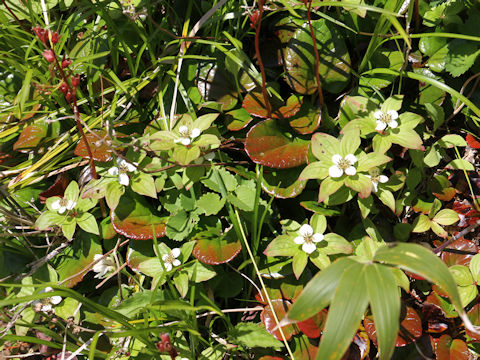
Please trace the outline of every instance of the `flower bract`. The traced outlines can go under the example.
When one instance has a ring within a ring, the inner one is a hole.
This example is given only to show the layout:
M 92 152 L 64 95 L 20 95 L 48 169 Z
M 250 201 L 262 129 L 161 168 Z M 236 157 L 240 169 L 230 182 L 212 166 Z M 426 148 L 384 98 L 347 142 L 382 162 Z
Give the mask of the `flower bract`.
M 201 130 L 197 128 L 193 128 L 191 131 L 186 125 L 182 125 L 178 129 L 180 137 L 179 138 L 174 140 L 175 143 L 180 143 L 186 146 L 190 145 L 191 144 L 193 140 L 201 134 Z
M 162 259 L 164 263 L 166 271 L 170 271 L 175 265 L 175 267 L 180 265 L 181 264 L 180 260 L 177 259 L 180 254 L 180 249 L 178 248 L 174 248 L 167 254 L 162 255 Z
M 393 110 L 389 110 L 386 112 L 380 111 L 382 110 L 377 110 L 374 114 L 374 116 L 376 120 L 376 130 L 378 131 L 382 131 L 386 129 L 387 127 L 394 128 L 398 127 L 398 122 L 395 120 L 397 120 L 399 115 L 398 115 L 397 111 Z
M 299 245 L 302 245 L 302 250 L 308 254 L 310 254 L 316 250 L 316 244 L 324 239 L 324 234 L 314 233 L 313 228 L 309 224 L 305 224 L 300 227 L 299 232 L 300 236 L 295 237 L 294 242 Z
M 332 161 L 334 164 L 329 169 L 329 177 L 336 178 L 341 177 L 344 173 L 349 176 L 356 175 L 356 169 L 353 165 L 358 161 L 355 155 L 351 154 L 346 155 L 344 159 L 340 154 L 336 154 L 332 156 Z
M 365 175 L 371 179 L 373 186 L 373 191 L 376 192 L 378 191 L 378 184 L 381 183 L 385 183 L 389 180 L 387 176 L 383 175 Z
M 130 178 L 129 180 L 128 172 L 133 172 L 137 170 L 137 168 L 134 164 L 130 163 L 123 159 L 117 158 L 117 161 L 118 167 L 111 167 L 108 171 L 109 174 L 113 176 L 118 176 L 118 181 L 121 185 L 128 186 L 129 184 Z
M 95 254 L 94 257 L 94 261 L 96 261 L 101 258 L 103 259 L 101 260 L 93 266 L 93 270 L 96 274 L 97 273 L 94 277 L 95 278 L 102 278 L 108 273 L 114 271 L 115 267 L 115 265 L 113 259 L 107 256 L 105 257 L 104 258 L 102 254 Z
M 59 199 L 55 201 L 51 204 L 51 208 L 55 210 L 60 214 L 64 214 L 66 210 L 71 210 L 76 206 L 76 202 L 72 200 L 69 200 L 65 198 L 59 198 Z

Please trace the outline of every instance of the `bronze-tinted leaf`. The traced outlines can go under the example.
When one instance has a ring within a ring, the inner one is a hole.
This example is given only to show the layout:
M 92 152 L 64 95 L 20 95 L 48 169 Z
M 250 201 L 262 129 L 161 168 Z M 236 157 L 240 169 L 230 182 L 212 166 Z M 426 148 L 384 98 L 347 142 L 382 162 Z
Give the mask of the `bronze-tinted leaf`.
M 36 148 L 40 143 L 47 135 L 48 129 L 47 125 L 41 124 L 33 124 L 24 128 L 20 134 L 20 136 L 14 144 L 12 149 L 23 152 L 28 152 L 31 150 Z
M 45 203 L 46 199 L 53 196 L 58 196 L 63 197 L 64 192 L 70 181 L 70 180 L 66 172 L 61 172 L 57 177 L 54 183 L 48 189 L 44 191 L 39 194 L 39 198 L 42 203 Z
M 106 162 L 112 160 L 112 154 L 110 148 L 106 142 L 106 132 L 103 130 L 96 129 L 91 132 L 86 133 L 86 138 L 89 146 L 92 153 L 93 159 L 96 161 Z M 79 156 L 85 159 L 89 159 L 88 151 L 85 143 L 82 137 L 74 150 L 75 155 Z
M 272 310 L 269 305 L 265 306 L 260 315 L 261 319 L 265 326 L 268 332 L 272 334 L 276 338 L 281 341 L 282 337 L 279 330 L 274 330 L 277 326 L 273 314 L 274 311 L 277 317 L 278 321 L 281 321 L 285 316 L 292 303 L 286 300 L 278 299 L 273 299 L 272 302 L 273 307 L 273 311 Z M 293 325 L 288 325 L 282 328 L 283 332 L 287 341 L 294 335 L 298 333 L 297 328 Z
M 281 119 L 293 117 L 301 108 L 303 99 L 295 95 L 291 95 L 284 104 L 282 100 L 270 95 L 269 100 L 271 108 L 271 118 Z M 268 118 L 268 113 L 261 89 L 256 88 L 246 95 L 242 103 L 242 107 L 249 112 L 250 115 L 262 118 Z
M 239 254 L 242 248 L 240 240 L 236 238 L 236 235 L 234 231 L 229 231 L 225 234 L 219 234 L 219 235 L 208 233 L 200 233 L 195 236 L 196 243 L 192 253 L 198 260 L 205 264 L 216 265 L 229 262 Z
M 441 254 L 441 258 L 449 267 L 453 265 L 461 265 L 468 266 L 472 257 L 479 252 L 478 246 L 472 241 L 461 238 L 456 241 L 448 246 Z M 449 253 L 448 249 L 454 250 Z

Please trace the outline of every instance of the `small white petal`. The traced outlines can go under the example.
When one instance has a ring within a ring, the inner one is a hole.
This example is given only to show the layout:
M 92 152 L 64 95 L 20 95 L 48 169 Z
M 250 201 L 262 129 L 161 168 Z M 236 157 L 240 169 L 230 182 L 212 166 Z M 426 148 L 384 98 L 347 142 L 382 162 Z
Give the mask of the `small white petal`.
M 50 303 L 55 304 L 53 305 L 57 305 L 62 301 L 62 297 L 60 296 L 52 296 L 50 299 Z
M 373 181 L 372 182 L 373 188 L 373 192 L 375 192 L 375 194 L 378 190 L 378 183 Z
M 337 178 L 342 176 L 343 174 L 343 170 L 336 165 L 334 165 L 329 168 L 329 176 L 333 178 Z
M 200 129 L 196 128 L 195 128 L 191 131 L 190 136 L 191 138 L 195 138 L 199 136 L 201 133 Z
M 128 163 L 125 159 L 121 158 L 117 158 L 117 162 L 120 168 L 121 167 L 125 167 Z
M 191 144 L 191 139 L 186 137 L 182 138 L 181 139 L 181 143 L 186 146 L 187 146 Z
M 169 254 L 164 254 L 162 257 L 163 262 L 166 262 L 169 257 Z
M 398 122 L 395 120 L 391 120 L 388 122 L 388 126 L 391 128 L 397 128 L 398 126 Z
M 51 204 L 52 209 L 57 210 L 58 208 L 59 210 L 61 206 L 60 204 L 61 200 L 59 199 L 55 201 Z
M 380 175 L 379 178 L 379 182 L 381 183 L 385 183 L 389 181 L 387 180 L 389 180 L 387 176 L 383 175 Z
M 137 170 L 137 167 L 132 163 L 126 163 L 126 165 L 125 165 L 127 169 L 128 172 L 133 172 Z
M 93 271 L 98 274 L 98 275 L 94 277 L 98 277 L 103 276 L 106 272 L 106 268 L 102 261 L 93 266 Z
M 54 291 L 52 287 L 46 287 L 43 292 L 50 292 Z
M 337 154 L 336 154 L 332 156 L 332 162 L 337 165 L 343 160 L 343 157 L 341 155 Z
M 313 228 L 308 224 L 303 224 L 300 228 L 298 233 L 304 237 L 312 236 L 313 234 Z
M 76 206 L 76 202 L 71 200 L 68 200 L 66 207 L 66 209 L 71 210 Z
M 165 265 L 165 269 L 167 272 L 171 270 L 172 270 L 172 264 L 170 262 L 167 262 L 163 265 Z
M 367 177 L 371 179 L 372 179 L 372 176 L 370 175 L 364 175 Z
M 171 250 L 171 252 L 174 258 L 177 258 L 180 254 L 181 252 L 179 248 L 175 248 Z
M 120 174 L 118 177 L 118 181 L 121 185 L 128 186 L 129 184 L 129 178 L 127 174 Z
M 58 213 L 61 214 L 62 214 L 66 211 L 66 207 L 64 206 L 62 206 L 58 209 Z
M 181 134 L 185 134 L 189 132 L 189 130 L 187 126 L 183 125 L 179 127 L 179 133 Z
M 355 164 L 358 160 L 356 156 L 352 154 L 349 154 L 345 156 L 345 160 L 349 162 L 351 165 Z
M 384 129 L 388 126 L 387 125 L 385 122 L 378 120 L 377 119 L 376 124 L 377 124 L 375 130 L 377 131 L 381 131 L 386 130 Z
M 382 118 L 384 114 L 381 110 L 377 110 L 373 115 L 376 119 L 380 119 Z
M 324 235 L 322 234 L 316 233 L 312 236 L 312 240 L 316 243 L 324 240 Z
M 396 120 L 398 117 L 399 116 L 397 111 L 393 110 L 389 110 L 387 113 L 390 117 L 391 120 Z
M 119 172 L 119 171 L 118 167 L 111 167 L 108 171 L 109 174 L 113 176 L 117 176 Z
M 103 257 L 103 255 L 101 254 L 95 254 L 94 257 L 94 261 L 96 261 Z
M 174 139 L 174 143 L 178 143 L 182 141 L 182 138 L 178 138 L 180 139 Z
M 355 175 L 356 173 L 356 168 L 352 166 L 351 166 L 346 169 L 345 170 L 345 174 L 351 176 Z
M 181 264 L 180 260 L 176 259 L 175 259 L 172 264 L 172 265 L 176 267 L 180 265 L 181 265 Z
M 304 237 L 302 236 L 298 236 L 294 238 L 294 242 L 299 245 L 303 244 L 305 241 Z
M 316 246 L 315 244 L 310 242 L 311 243 L 304 243 L 302 246 L 302 250 L 307 253 L 310 254 L 316 250 Z
M 49 313 L 47 312 L 52 312 L 53 310 L 53 308 L 51 304 L 46 304 L 41 307 L 41 311 L 44 312 Z

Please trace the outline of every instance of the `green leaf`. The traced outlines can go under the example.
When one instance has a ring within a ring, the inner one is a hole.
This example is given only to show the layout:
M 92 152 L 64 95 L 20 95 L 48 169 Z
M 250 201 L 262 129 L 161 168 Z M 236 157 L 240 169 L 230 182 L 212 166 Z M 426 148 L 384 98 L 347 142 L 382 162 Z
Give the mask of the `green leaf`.
M 441 237 L 445 238 L 448 237 L 448 234 L 446 230 L 444 229 L 439 225 L 435 222 L 432 221 L 431 224 L 431 230 L 436 234 Z
M 329 304 L 333 297 L 341 277 L 347 270 L 358 263 L 353 260 L 346 258 L 341 258 L 319 273 L 312 278 L 289 310 L 287 315 L 289 320 L 300 321 L 306 320 L 319 312 Z
M 312 136 L 311 145 L 311 149 L 314 156 L 318 159 L 325 162 L 330 163 L 332 160 L 332 156 L 340 152 L 340 141 L 336 138 L 330 135 L 323 133 L 316 133 Z
M 75 181 L 71 181 L 65 190 L 64 197 L 65 198 L 74 202 L 77 202 L 79 193 L 79 189 L 78 185 Z
M 365 219 L 368 215 L 372 209 L 373 205 L 373 198 L 374 197 L 370 196 L 365 198 L 358 197 L 357 201 L 358 203 L 362 218 Z
M 472 163 L 464 159 L 455 159 L 448 163 L 446 166 L 447 169 L 452 169 L 470 171 L 475 171 L 475 168 Z
M 399 111 L 401 109 L 404 96 L 402 95 L 395 95 L 388 98 L 382 103 L 381 110 L 385 113 L 391 110 Z
M 465 40 L 461 39 L 454 39 L 449 43 L 448 48 L 448 52 L 446 58 L 446 63 L 445 68 L 453 77 L 457 77 L 461 75 L 467 71 L 474 63 L 477 57 L 480 53 L 480 50 L 476 44 L 470 41 Z
M 378 134 L 373 137 L 372 143 L 373 147 L 375 153 L 378 153 L 383 154 L 391 148 L 392 143 L 389 138 L 389 136 L 385 136 L 380 134 Z
M 459 220 L 459 216 L 457 212 L 451 209 L 443 209 L 436 213 L 432 220 L 437 223 L 441 225 L 451 225 L 455 223 Z
M 253 348 L 257 347 L 268 348 L 272 347 L 275 348 L 279 348 L 283 346 L 282 342 L 278 341 L 274 336 L 267 332 L 267 331 L 263 325 L 250 322 L 242 322 L 237 324 L 234 328 L 229 331 L 228 337 L 230 342 L 235 344 L 239 344 L 249 348 Z
M 379 189 L 376 193 L 377 197 L 380 199 L 382 203 L 391 209 L 391 211 L 395 213 L 395 199 L 392 193 L 388 190 L 383 189 Z
M 316 233 L 323 234 L 327 228 L 327 224 L 326 217 L 322 215 L 318 214 L 313 214 L 310 220 L 310 225 L 312 226 L 314 233 Z
M 299 249 L 299 245 L 294 242 L 294 237 L 289 235 L 281 235 L 277 237 L 269 244 L 264 252 L 265 255 L 274 257 L 277 256 L 293 256 L 300 251 Z
M 46 210 L 48 211 L 43 212 L 37 219 L 35 223 L 35 228 L 39 230 L 47 230 L 49 227 L 61 225 L 63 221 L 64 221 L 66 216 L 65 215 L 61 215 L 54 211 Z
M 463 265 L 454 265 L 449 267 L 449 270 L 454 278 L 457 285 L 462 286 L 468 286 L 474 284 L 474 280 L 470 271 L 469 268 Z
M 366 289 L 366 280 L 365 278 L 367 265 L 357 263 L 344 270 L 329 308 L 328 315 L 325 327 L 317 354 L 316 359 L 321 360 L 327 359 L 332 360 L 336 360 L 341 359 L 351 343 L 360 323 L 368 304 L 368 295 Z
M 67 218 L 63 223 L 61 226 L 62 232 L 67 239 L 71 240 L 75 231 L 76 226 L 76 222 L 74 220 Z
M 400 309 L 400 295 L 395 277 L 389 267 L 377 264 L 372 264 L 366 267 L 365 272 L 365 281 L 373 315 L 381 359 L 387 360 L 391 358 L 395 347 L 395 343 L 399 329 Z
M 344 157 L 349 154 L 354 154 L 357 150 L 361 143 L 359 127 L 351 127 L 346 131 L 344 130 L 342 138 L 340 144 L 340 154 Z
M 431 222 L 427 215 L 421 214 L 414 221 L 412 225 L 413 227 L 412 232 L 419 233 L 427 231 L 431 228 Z
M 349 254 L 353 252 L 352 245 L 346 239 L 339 235 L 334 233 L 329 233 L 324 235 L 324 241 L 320 242 L 317 246 L 317 251 L 328 255 L 341 254 L 339 253 L 345 254 Z M 322 245 L 326 243 L 327 244 L 325 247 Z
M 172 216 L 168 217 L 166 225 L 166 235 L 171 239 L 179 241 L 186 238 L 193 228 L 193 222 L 188 213 L 183 210 Z
M 348 176 L 345 180 L 345 185 L 353 190 L 358 192 L 360 197 L 363 198 L 370 196 L 373 186 L 371 179 L 366 176 L 362 174 L 357 174 L 353 176 Z
M 330 166 L 327 162 L 323 161 L 316 161 L 318 162 L 313 162 L 307 165 L 300 174 L 298 179 L 301 181 L 312 179 L 323 179 L 327 177 L 329 172 L 329 166 Z
M 296 278 L 299 279 L 303 272 L 307 264 L 309 258 L 308 254 L 303 251 L 297 251 L 297 253 L 293 256 L 292 265 L 293 271 L 295 275 Z
M 359 159 L 357 168 L 357 172 L 362 172 L 367 171 L 374 167 L 377 167 L 386 163 L 392 160 L 391 158 L 381 153 L 373 152 L 359 157 Z
M 335 180 L 329 177 L 325 178 L 320 185 L 318 201 L 321 202 L 325 201 L 330 195 L 334 193 L 341 188 L 344 182 L 341 180 Z
M 374 260 L 379 261 L 398 266 L 407 271 L 412 272 L 436 284 L 446 291 L 457 311 L 462 314 L 463 310 L 455 281 L 448 269 L 441 259 L 440 259 L 428 249 L 416 244 L 401 243 L 397 243 L 392 246 L 380 248 L 375 255 Z
M 470 261 L 469 268 L 476 283 L 480 281 L 480 254 L 476 254 Z
M 437 142 L 438 145 L 445 148 L 452 148 L 456 146 L 463 147 L 467 146 L 467 142 L 466 141 L 462 136 L 455 134 L 449 134 L 444 136 L 439 140 Z
M 88 213 L 83 213 L 81 216 L 76 218 L 77 223 L 84 231 L 98 235 L 99 235 L 99 229 L 95 218 L 92 214 Z
M 174 160 L 183 165 L 187 165 L 189 164 L 200 157 L 200 150 L 198 146 L 193 146 L 189 148 L 183 145 L 179 144 L 174 148 L 173 153 Z
M 212 215 L 216 215 L 223 207 L 225 203 L 225 199 L 220 197 L 217 193 L 206 193 L 199 198 L 196 203 L 197 206 L 202 209 L 207 216 Z
M 138 194 L 148 196 L 156 199 L 157 195 L 154 178 L 150 175 L 146 173 L 140 172 L 142 171 L 137 171 L 134 176 L 131 177 L 131 189 Z
M 472 285 L 464 286 L 460 286 L 459 285 L 458 290 L 461 300 L 463 308 L 464 307 L 468 306 L 477 296 L 478 294 L 478 290 L 476 285 L 472 284 Z
M 227 192 L 233 192 L 236 188 L 238 184 L 234 176 L 229 172 L 226 169 L 220 168 L 217 171 L 221 178 L 221 179 L 225 186 Z M 213 171 L 210 171 L 206 179 L 200 181 L 206 186 L 206 187 L 220 194 L 220 187 L 217 181 Z
M 121 197 L 124 193 L 126 188 L 117 181 L 113 181 L 109 183 L 108 184 L 106 188 L 105 197 L 107 204 L 111 210 L 115 210 L 118 205 L 119 202 Z
M 409 149 L 415 149 L 422 150 L 422 141 L 420 137 L 417 132 L 412 129 L 406 129 L 399 127 L 390 131 L 389 135 L 391 142 L 400 145 Z

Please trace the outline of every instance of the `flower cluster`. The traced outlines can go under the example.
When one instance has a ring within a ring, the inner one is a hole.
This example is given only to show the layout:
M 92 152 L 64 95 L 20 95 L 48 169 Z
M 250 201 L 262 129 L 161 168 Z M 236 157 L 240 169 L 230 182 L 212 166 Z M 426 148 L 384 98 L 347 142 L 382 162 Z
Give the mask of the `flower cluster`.
M 356 169 L 353 165 L 358 161 L 356 156 L 352 154 L 346 155 L 344 159 L 340 154 L 336 154 L 332 156 L 332 161 L 334 164 L 329 169 L 329 177 L 336 178 L 341 177 L 344 173 L 349 176 L 352 176 L 356 174 Z
M 163 263 L 164 261 L 165 270 L 168 271 L 172 270 L 172 268 L 180 265 L 181 264 L 180 260 L 177 259 L 179 256 L 181 252 L 179 248 L 175 248 L 170 251 L 170 253 L 164 254 L 162 257 Z
M 300 227 L 299 232 L 300 236 L 294 237 L 294 242 L 299 245 L 302 245 L 302 249 L 305 253 L 309 254 L 313 253 L 316 249 L 316 243 L 320 242 L 325 239 L 323 234 L 315 233 L 312 227 L 308 224 L 305 224 Z
M 118 166 L 111 167 L 108 171 L 109 174 L 113 176 L 118 176 L 118 181 L 121 185 L 128 186 L 129 186 L 130 180 L 128 173 L 131 172 L 135 172 L 137 169 L 136 164 L 131 163 L 126 161 L 126 160 L 119 158 L 117 158 L 117 164 Z
M 95 254 L 94 257 L 94 261 L 99 261 L 97 260 L 102 259 L 93 266 L 93 271 L 97 274 L 93 277 L 98 279 L 102 278 L 109 273 L 114 271 L 115 269 L 115 265 L 114 261 L 111 257 L 102 255 L 103 254 Z
M 193 141 L 196 138 L 201 135 L 201 130 L 197 128 L 193 128 L 191 131 L 187 126 L 183 125 L 178 128 L 180 137 L 174 140 L 174 143 L 180 143 L 186 146 L 190 145 Z
M 374 128 L 378 131 L 382 131 L 389 127 L 393 129 L 398 127 L 398 123 L 397 120 L 399 116 L 396 110 L 389 110 L 386 112 L 380 111 L 382 110 L 377 110 L 373 115 L 376 120 L 376 128 Z

